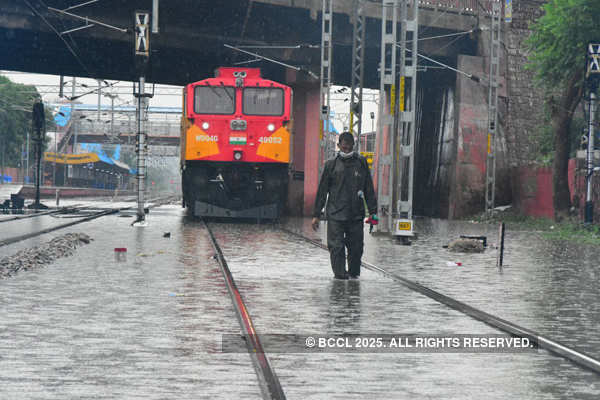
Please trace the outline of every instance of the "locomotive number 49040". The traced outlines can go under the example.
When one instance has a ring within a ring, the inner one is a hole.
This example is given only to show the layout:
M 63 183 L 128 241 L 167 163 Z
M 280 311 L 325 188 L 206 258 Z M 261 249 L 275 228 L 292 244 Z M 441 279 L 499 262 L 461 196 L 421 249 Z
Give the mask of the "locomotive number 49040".
M 261 143 L 266 143 L 281 144 L 282 142 L 282 138 L 280 137 L 261 137 L 257 140 Z

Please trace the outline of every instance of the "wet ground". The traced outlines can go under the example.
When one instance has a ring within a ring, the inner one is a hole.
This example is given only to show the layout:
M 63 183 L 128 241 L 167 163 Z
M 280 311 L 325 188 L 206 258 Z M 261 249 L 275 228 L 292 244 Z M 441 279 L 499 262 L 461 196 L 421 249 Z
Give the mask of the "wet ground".
M 252 364 L 247 354 L 222 354 L 218 346 L 221 333 L 239 333 L 239 327 L 205 232 L 195 224 L 185 224 L 177 207 L 165 207 L 151 212 L 153 228 L 135 228 L 128 226 L 133 219 L 110 216 L 76 226 L 72 231 L 87 232 L 95 241 L 79 249 L 76 257 L 62 259 L 54 265 L 20 274 L 0 282 L 0 398 L 55 399 L 87 398 L 132 399 L 261 398 Z M 113 254 L 115 246 L 128 248 L 127 262 L 117 263 Z M 53 233 L 26 241 L 32 244 L 49 239 Z M 0 252 L 12 252 L 14 245 L 3 247 Z M 164 231 L 171 232 L 172 238 L 163 238 Z
M 87 233 L 96 240 L 78 249 L 77 255 L 41 269 L 24 272 L 0 282 L 0 398 L 56 399 L 75 398 L 208 398 L 262 398 L 248 354 L 221 352 L 221 335 L 236 335 L 241 332 L 203 225 L 185 217 L 178 206 L 163 206 L 150 212 L 148 228 L 130 228 L 131 218 L 110 216 L 72 227 L 68 231 Z M 535 233 L 507 231 L 505 267 L 501 272 L 495 266 L 495 250 L 475 255 L 450 254 L 441 246 L 461 234 L 496 234 L 496 227 L 458 222 L 418 220 L 419 238 L 412 246 L 399 246 L 386 237 L 367 237 L 365 260 L 474 306 L 578 348 L 598 357 L 599 296 L 597 271 L 598 249 L 548 242 Z M 269 225 L 212 223 L 212 227 L 260 334 L 324 335 L 337 333 L 388 334 L 415 333 L 435 335 L 500 333 L 493 328 L 416 293 L 375 272 L 363 270 L 359 281 L 333 281 L 327 253 Z M 596 399 L 600 394 L 599 377 L 541 349 L 535 353 L 511 354 L 379 353 L 274 353 L 268 354 L 288 399 L 390 399 L 443 398 Z M 50 240 L 52 233 L 0 248 L 1 255 Z M 324 232 L 311 232 L 308 219 L 291 219 L 285 225 L 319 239 Z M 114 247 L 128 247 L 126 262 L 118 262 L 114 259 Z M 461 267 L 447 267 L 450 260 L 463 262 Z

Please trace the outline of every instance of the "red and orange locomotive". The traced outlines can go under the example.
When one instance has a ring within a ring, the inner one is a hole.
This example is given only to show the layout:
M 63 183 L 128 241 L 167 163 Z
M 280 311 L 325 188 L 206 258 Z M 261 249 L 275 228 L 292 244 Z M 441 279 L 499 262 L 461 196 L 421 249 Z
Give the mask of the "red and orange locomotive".
M 286 200 L 288 177 L 291 150 L 290 115 L 292 96 L 291 88 L 273 81 L 261 78 L 260 69 L 222 67 L 217 69 L 215 77 L 188 84 L 184 91 L 184 112 L 182 120 L 181 147 L 182 186 L 184 204 L 198 216 L 257 218 L 276 218 L 280 215 Z

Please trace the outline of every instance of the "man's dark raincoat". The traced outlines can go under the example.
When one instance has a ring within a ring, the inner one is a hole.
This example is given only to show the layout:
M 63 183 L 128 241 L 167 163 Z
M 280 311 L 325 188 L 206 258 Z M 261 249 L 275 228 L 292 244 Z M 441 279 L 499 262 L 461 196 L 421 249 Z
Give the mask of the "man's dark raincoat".
M 377 204 L 373 183 L 366 159 L 354 152 L 350 157 L 345 158 L 339 155 L 325 163 L 317 193 L 313 215 L 315 217 L 319 217 L 326 202 L 326 215 L 328 222 L 327 237 L 333 271 L 336 277 L 341 277 L 345 275 L 345 247 L 348 247 L 348 263 L 350 276 L 357 277 L 360 273 L 360 266 L 363 249 L 363 220 L 365 216 L 365 200 L 369 214 L 377 214 Z

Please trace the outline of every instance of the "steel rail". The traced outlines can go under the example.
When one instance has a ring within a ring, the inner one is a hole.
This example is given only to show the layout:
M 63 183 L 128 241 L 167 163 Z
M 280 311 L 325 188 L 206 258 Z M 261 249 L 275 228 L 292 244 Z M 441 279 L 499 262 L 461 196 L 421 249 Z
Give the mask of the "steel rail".
M 579 366 L 584 367 L 600 375 L 600 361 L 582 352 L 567 346 L 559 342 L 543 336 L 536 332 L 478 309 L 467 304 L 452 298 L 418 283 L 387 271 L 370 263 L 362 261 L 362 266 L 368 269 L 382 274 L 403 285 L 408 288 L 484 323 L 500 330 L 519 337 L 526 337 L 532 342 L 552 353 L 560 356 L 570 361 Z M 285 232 L 323 249 L 327 250 L 327 246 L 315 240 L 306 237 L 298 233 L 282 227 L 279 228 Z
M 23 214 L 11 217 L 0 219 L 0 223 L 18 220 L 31 218 L 39 216 L 48 215 L 59 213 L 67 212 L 70 210 L 81 209 L 85 207 L 83 207 L 77 205 L 69 206 L 54 210 L 51 210 L 43 212 L 23 215 Z
M 131 206 L 127 206 L 129 207 L 114 208 L 98 212 L 78 220 L 59 225 L 23 235 L 6 239 L 0 241 L 0 247 L 24 240 L 61 229 L 85 222 L 104 216 L 117 213 L 131 208 Z M 147 208 L 154 208 L 171 201 L 174 196 L 169 196 L 164 198 L 158 198 L 153 201 L 156 203 Z M 84 208 L 90 208 L 89 206 Z
M 247 348 L 255 369 L 264 399 L 286 399 L 286 398 L 278 378 L 271 366 L 262 346 L 247 308 L 239 291 L 226 261 L 220 247 L 217 242 L 212 231 L 204 219 L 201 219 L 209 235 L 222 274 L 235 309 L 238 320 L 243 332 Z
M 15 237 L 10 238 L 0 241 L 0 247 L 41 235 L 47 233 L 68 227 L 85 222 L 107 215 L 119 212 L 119 211 L 123 209 L 109 209 L 111 210 L 106 210 L 87 217 L 85 217 L 79 220 L 44 229 L 39 231 L 33 232 L 23 235 Z

